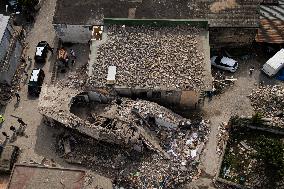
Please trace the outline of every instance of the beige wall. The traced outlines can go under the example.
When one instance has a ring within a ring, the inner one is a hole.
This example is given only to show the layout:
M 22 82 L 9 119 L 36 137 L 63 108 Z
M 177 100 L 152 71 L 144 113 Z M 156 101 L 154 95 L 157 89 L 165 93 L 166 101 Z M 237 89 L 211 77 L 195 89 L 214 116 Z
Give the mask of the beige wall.
M 87 42 L 91 39 L 92 31 L 92 26 L 77 25 L 59 24 L 55 24 L 54 27 L 56 34 L 59 37 L 57 38 L 61 38 L 63 42 L 80 43 L 89 43 Z
M 115 89 L 119 95 L 132 98 L 131 97 L 144 99 L 156 102 L 162 105 L 176 106 L 180 106 L 181 108 L 185 108 L 192 109 L 196 108 L 198 101 L 199 94 L 197 92 L 193 91 L 170 90 L 149 89 L 122 88 L 116 87 Z

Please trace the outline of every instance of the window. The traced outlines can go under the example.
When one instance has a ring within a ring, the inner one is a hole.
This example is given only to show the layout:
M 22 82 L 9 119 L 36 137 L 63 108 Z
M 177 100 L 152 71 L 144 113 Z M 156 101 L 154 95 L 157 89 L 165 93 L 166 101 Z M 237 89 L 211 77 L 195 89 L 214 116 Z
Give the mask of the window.
M 153 91 L 152 94 L 152 98 L 161 98 L 161 92 L 155 91 Z

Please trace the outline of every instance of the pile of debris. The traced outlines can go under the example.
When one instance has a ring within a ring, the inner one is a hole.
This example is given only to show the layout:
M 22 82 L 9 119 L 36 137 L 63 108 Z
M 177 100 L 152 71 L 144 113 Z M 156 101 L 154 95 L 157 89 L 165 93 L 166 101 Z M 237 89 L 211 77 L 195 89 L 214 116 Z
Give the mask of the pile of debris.
M 12 80 L 11 85 L 0 83 L 0 105 L 4 105 L 3 106 L 7 104 L 14 94 L 13 93 L 20 90 L 20 83 L 23 79 L 23 73 L 27 64 L 26 64 L 24 59 L 22 57 L 20 64 L 16 70 Z
M 105 86 L 109 66 L 116 66 L 116 85 L 118 86 L 147 88 L 162 87 L 169 89 L 199 89 L 203 87 L 204 69 L 206 63 L 199 36 L 200 30 L 194 27 L 188 26 L 156 27 L 142 26 L 110 25 L 107 29 L 107 42 L 98 47 L 97 58 L 93 66 L 93 74 L 89 81 L 93 85 L 99 87 Z
M 225 146 L 225 141 L 227 141 L 229 136 L 229 131 L 228 133 L 229 128 L 228 124 L 224 122 L 223 122 L 218 126 L 217 143 L 217 147 L 216 151 L 219 156 L 223 154 L 222 153 L 225 147 L 224 144 Z
M 156 134 L 160 141 L 161 146 L 166 150 L 170 157 L 170 159 L 165 159 L 158 154 L 151 151 L 145 151 L 141 154 L 134 151 L 130 151 L 122 146 L 101 142 L 91 139 L 84 139 L 84 137 L 77 136 L 73 134 L 68 139 L 69 145 L 66 145 L 66 137 L 58 137 L 61 142 L 61 151 L 67 151 L 69 155 L 65 156 L 67 162 L 79 164 L 91 167 L 103 175 L 114 178 L 115 188 L 175 188 L 198 178 L 200 174 L 200 172 L 197 167 L 199 163 L 199 157 L 202 153 L 204 144 L 206 143 L 209 132 L 208 122 L 204 121 L 191 123 L 188 120 L 185 127 L 170 130 L 161 128 Z
M 0 105 L 4 106 L 5 105 L 6 105 L 11 98 L 12 92 L 12 87 L 7 84 L 1 84 L 0 82 Z
M 271 118 L 271 122 L 272 126 L 275 126 L 284 127 L 284 117 L 283 113 L 284 107 L 284 89 L 282 86 L 276 85 L 272 86 L 268 85 L 269 86 L 260 86 L 257 88 L 253 90 L 249 97 L 250 97 L 251 103 L 253 107 L 255 112 L 261 113 L 263 117 L 270 118 Z
M 229 77 L 225 76 L 223 72 L 218 72 L 214 74 L 213 78 L 214 94 L 221 94 L 227 90 L 230 86 L 232 86 L 237 79 L 235 78 L 232 77 L 234 76 Z

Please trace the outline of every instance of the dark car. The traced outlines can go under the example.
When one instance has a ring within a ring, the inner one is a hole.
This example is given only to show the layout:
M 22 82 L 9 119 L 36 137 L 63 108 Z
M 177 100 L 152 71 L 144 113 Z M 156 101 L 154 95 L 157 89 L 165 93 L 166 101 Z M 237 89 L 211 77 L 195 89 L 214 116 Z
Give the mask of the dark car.
M 19 150 L 20 151 L 18 147 L 13 145 L 8 145 L 1 149 L 0 164 L 0 172 L 10 172 L 12 169 L 14 164 L 17 160 L 19 154 Z
M 28 85 L 28 93 L 33 96 L 39 96 L 40 92 L 41 92 L 41 88 L 45 77 L 44 71 L 41 69 L 33 69 Z
M 35 58 L 35 62 L 40 63 L 44 63 L 46 60 L 46 56 L 47 58 L 49 44 L 45 41 L 42 41 L 38 43 L 36 47 L 35 57 L 33 58 Z
M 21 6 L 18 2 L 17 0 L 6 0 L 6 2 L 8 6 L 9 11 L 10 11 L 15 13 L 16 12 L 21 12 Z

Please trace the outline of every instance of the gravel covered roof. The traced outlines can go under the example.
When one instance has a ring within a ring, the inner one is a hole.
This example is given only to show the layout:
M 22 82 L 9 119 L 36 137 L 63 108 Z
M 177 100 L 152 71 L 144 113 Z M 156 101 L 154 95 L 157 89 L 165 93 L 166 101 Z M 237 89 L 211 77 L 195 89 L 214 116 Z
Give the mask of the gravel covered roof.
M 205 67 L 209 62 L 209 57 L 205 56 L 204 51 L 209 49 L 209 45 L 204 47 L 200 36 L 201 30 L 190 26 L 153 27 L 151 26 L 133 26 L 111 25 L 107 27 L 107 37 L 106 42 L 99 46 L 97 50 L 91 50 L 97 54 L 97 59 L 93 66 L 93 73 L 90 79 L 90 83 L 97 87 L 106 86 L 107 80 L 108 66 L 116 66 L 116 86 L 130 88 L 136 87 L 140 88 L 179 89 L 198 90 L 202 88 L 204 84 Z

